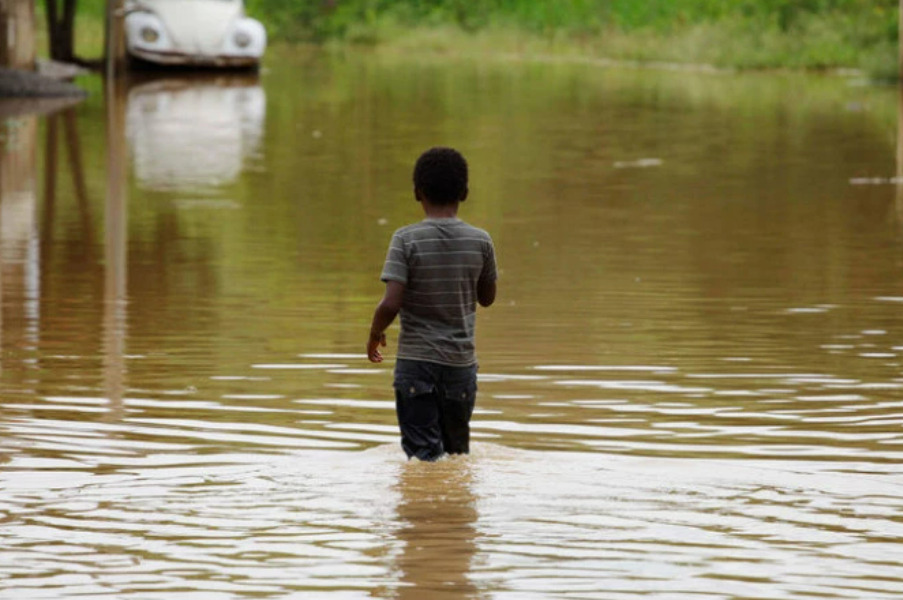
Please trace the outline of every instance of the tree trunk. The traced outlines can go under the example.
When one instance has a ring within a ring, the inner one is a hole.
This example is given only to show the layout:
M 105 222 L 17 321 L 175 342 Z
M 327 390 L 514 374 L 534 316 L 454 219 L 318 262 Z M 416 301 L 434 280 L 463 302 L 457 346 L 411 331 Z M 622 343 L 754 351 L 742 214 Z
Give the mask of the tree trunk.
M 75 39 L 75 34 L 74 29 L 77 4 L 77 0 L 64 0 L 63 15 L 61 23 L 60 41 L 62 57 L 60 60 L 67 62 L 73 62 L 75 57 L 74 45 Z
M 49 49 L 50 58 L 54 60 L 62 60 L 62 56 L 65 54 L 61 32 L 61 22 L 58 13 L 58 4 L 57 0 L 45 0 Z
M 74 44 L 75 38 L 74 28 L 77 5 L 77 0 L 63 0 L 62 9 L 62 14 L 60 14 L 60 8 L 58 0 L 45 0 L 47 19 L 47 25 L 49 41 L 50 58 L 62 62 L 75 62 Z

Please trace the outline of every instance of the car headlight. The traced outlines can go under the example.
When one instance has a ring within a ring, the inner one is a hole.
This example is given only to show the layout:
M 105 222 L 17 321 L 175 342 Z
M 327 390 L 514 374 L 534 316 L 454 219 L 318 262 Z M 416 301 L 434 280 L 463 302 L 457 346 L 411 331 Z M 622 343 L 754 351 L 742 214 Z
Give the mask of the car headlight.
M 250 34 L 245 31 L 237 31 L 234 35 L 234 43 L 240 48 L 245 48 L 249 46 L 252 42 L 252 38 Z
M 154 43 L 158 41 L 160 37 L 159 31 L 152 27 L 148 26 L 143 26 L 140 31 L 140 35 L 143 41 L 147 43 Z

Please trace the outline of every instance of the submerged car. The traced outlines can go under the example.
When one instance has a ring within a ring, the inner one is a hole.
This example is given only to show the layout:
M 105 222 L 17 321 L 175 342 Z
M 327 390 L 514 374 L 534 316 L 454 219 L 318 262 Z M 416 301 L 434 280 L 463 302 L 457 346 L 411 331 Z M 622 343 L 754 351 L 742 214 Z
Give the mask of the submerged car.
M 125 32 L 127 51 L 132 58 L 152 64 L 178 66 L 252 68 L 258 66 L 266 47 L 266 32 L 260 21 L 246 17 L 242 0 L 133 0 L 126 5 Z

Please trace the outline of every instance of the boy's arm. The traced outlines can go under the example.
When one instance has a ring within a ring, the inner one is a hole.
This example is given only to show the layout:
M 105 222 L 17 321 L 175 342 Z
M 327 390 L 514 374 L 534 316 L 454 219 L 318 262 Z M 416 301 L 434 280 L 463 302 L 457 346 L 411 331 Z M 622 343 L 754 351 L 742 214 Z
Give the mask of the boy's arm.
M 488 277 L 484 277 L 478 280 L 477 289 L 477 299 L 480 305 L 484 307 L 489 307 L 495 302 L 497 288 L 496 281 Z
M 386 290 L 384 296 L 376 308 L 373 316 L 370 333 L 367 345 L 367 356 L 370 361 L 376 363 L 384 361 L 378 346 L 386 347 L 386 340 L 385 331 L 394 320 L 401 308 L 405 286 L 398 281 L 388 280 L 386 284 Z
M 496 284 L 497 276 L 497 269 L 494 246 L 490 238 L 484 248 L 484 263 L 483 268 L 477 283 L 477 299 L 480 305 L 484 307 L 489 307 L 495 302 L 497 288 Z

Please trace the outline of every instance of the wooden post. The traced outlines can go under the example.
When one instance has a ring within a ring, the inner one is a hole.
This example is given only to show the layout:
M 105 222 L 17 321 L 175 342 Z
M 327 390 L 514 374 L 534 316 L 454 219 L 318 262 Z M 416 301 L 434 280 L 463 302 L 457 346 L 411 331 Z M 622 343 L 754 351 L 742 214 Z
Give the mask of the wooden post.
M 110 79 L 123 73 L 125 69 L 126 56 L 124 26 L 124 0 L 107 0 L 105 37 L 105 69 L 107 78 Z
M 33 70 L 35 62 L 36 53 L 34 7 L 33 0 L 0 0 L 0 67 L 6 67 Z

